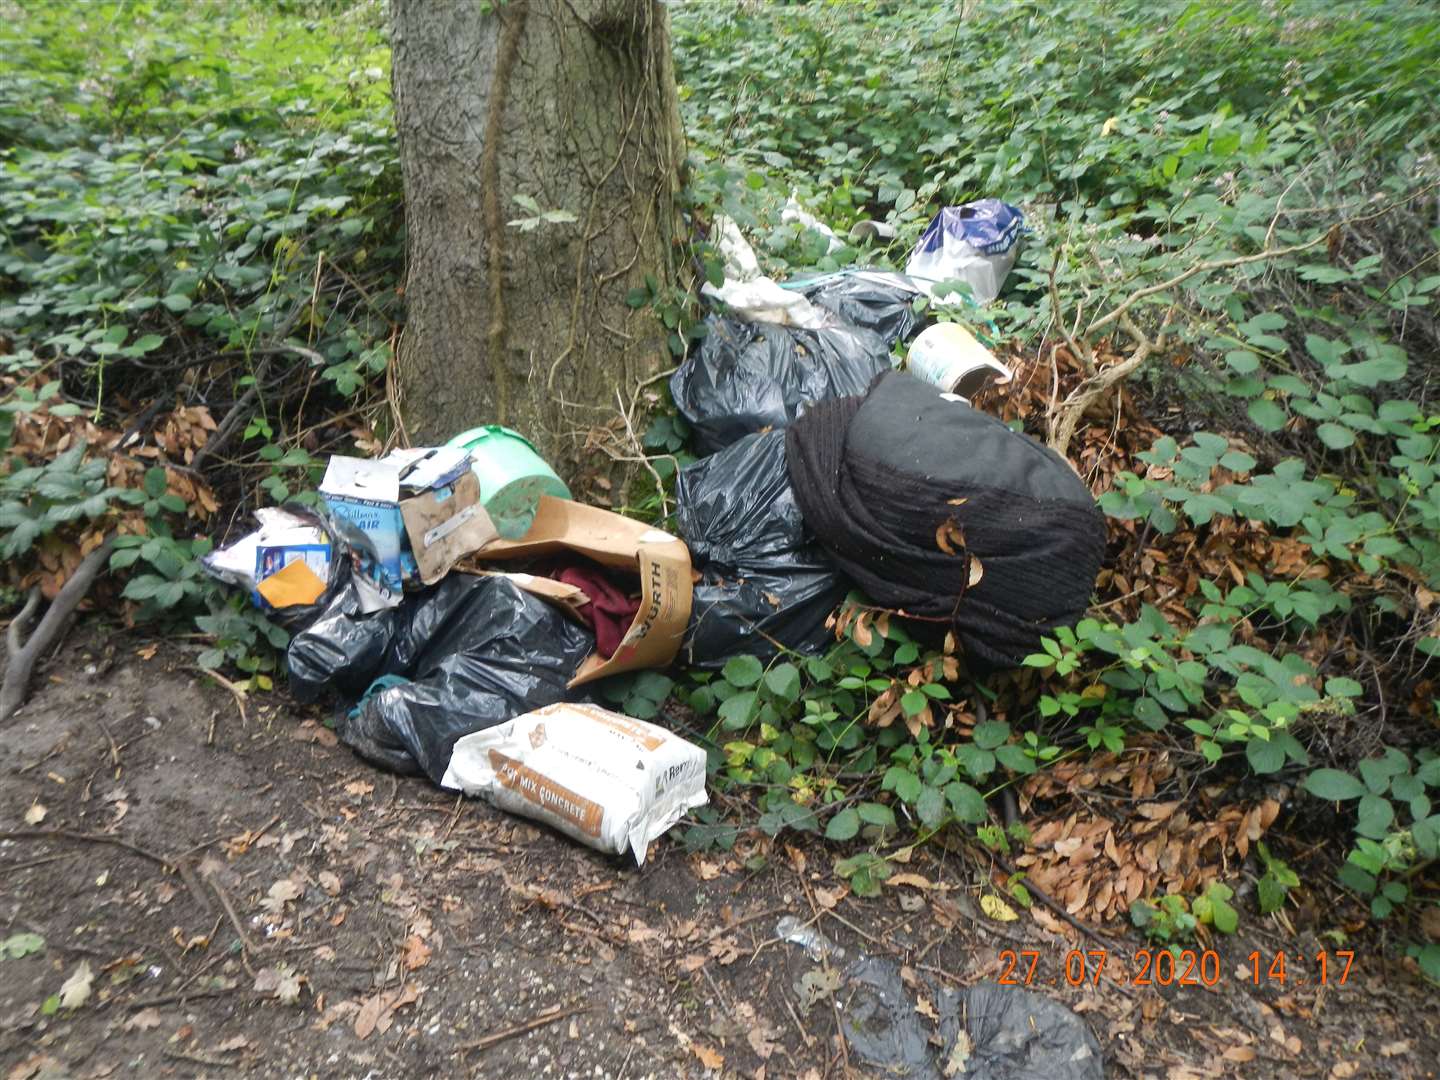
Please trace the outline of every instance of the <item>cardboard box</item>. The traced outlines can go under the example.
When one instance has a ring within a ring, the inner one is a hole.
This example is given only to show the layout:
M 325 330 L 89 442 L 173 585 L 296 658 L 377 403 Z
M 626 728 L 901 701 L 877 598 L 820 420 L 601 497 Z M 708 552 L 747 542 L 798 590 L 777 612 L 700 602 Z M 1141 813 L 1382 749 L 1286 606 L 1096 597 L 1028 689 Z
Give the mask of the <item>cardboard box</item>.
M 479 557 L 485 561 L 539 556 L 570 550 L 605 565 L 638 573 L 642 596 L 640 608 L 615 655 L 608 659 L 593 653 L 584 660 L 569 686 L 576 686 L 622 672 L 667 666 L 678 653 L 689 620 L 693 593 L 690 553 L 682 540 L 646 524 L 602 509 L 542 495 L 531 529 L 518 541 L 499 540 L 487 546 Z
M 468 453 L 459 447 L 397 451 L 380 460 L 372 460 L 332 456 L 319 491 L 335 515 L 355 525 L 373 542 L 388 588 L 396 589 L 417 578 L 426 585 L 439 581 L 460 558 L 485 546 L 499 535 L 480 503 L 478 480 L 469 467 Z

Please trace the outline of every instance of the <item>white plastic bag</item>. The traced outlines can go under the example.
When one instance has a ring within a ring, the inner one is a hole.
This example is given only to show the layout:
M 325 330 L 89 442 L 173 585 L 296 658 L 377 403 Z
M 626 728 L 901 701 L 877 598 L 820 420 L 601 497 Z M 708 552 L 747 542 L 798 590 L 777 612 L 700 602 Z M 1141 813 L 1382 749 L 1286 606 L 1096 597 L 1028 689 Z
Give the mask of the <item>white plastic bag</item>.
M 502 810 L 545 822 L 588 846 L 618 855 L 630 850 L 642 865 L 650 843 L 675 824 L 686 811 L 705 804 L 706 755 L 699 747 L 655 725 L 586 704 L 559 703 L 526 713 L 508 722 L 464 736 L 456 742 L 441 786 L 480 796 Z
M 956 207 L 944 207 L 929 224 L 917 243 L 906 266 L 906 274 L 923 284 L 957 279 L 968 283 L 978 304 L 988 304 L 997 297 L 1017 257 L 1024 220 L 1019 209 L 997 199 L 986 199 Z
M 746 281 L 736 281 L 727 278 L 719 288 L 707 283 L 702 288 L 703 294 L 726 305 L 736 317 L 744 321 L 761 322 L 818 330 L 837 321 L 825 310 L 814 305 L 800 292 L 785 289 L 769 277 L 759 277 Z

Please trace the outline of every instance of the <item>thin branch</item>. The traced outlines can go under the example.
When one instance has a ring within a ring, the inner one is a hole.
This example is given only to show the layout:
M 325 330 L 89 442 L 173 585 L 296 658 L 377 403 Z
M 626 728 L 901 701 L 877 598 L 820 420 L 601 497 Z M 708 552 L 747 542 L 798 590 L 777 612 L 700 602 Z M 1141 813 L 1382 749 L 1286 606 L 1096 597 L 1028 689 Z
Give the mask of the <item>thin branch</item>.
M 1086 330 L 1087 337 L 1108 326 L 1119 321 L 1137 303 L 1146 298 L 1166 291 L 1196 275 L 1214 270 L 1227 269 L 1256 262 L 1278 258 L 1310 249 L 1326 242 L 1330 235 L 1328 231 L 1304 243 L 1275 249 L 1269 248 L 1250 255 L 1197 263 L 1163 282 L 1140 289 L 1109 312 L 1092 323 Z

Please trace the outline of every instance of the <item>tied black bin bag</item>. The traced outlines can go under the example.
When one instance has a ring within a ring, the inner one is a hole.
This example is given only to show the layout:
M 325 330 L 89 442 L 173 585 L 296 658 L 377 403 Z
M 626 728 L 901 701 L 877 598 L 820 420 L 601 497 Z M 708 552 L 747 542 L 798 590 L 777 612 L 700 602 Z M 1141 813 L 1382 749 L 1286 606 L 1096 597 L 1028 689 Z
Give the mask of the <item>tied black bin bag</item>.
M 363 616 L 349 596 L 342 595 L 311 627 L 293 639 L 287 654 L 295 696 L 305 701 L 331 690 L 352 703 L 380 676 L 400 676 L 406 681 L 377 690 L 337 723 L 337 735 L 364 758 L 398 773 L 423 772 L 438 784 L 446 771 L 455 741 L 464 735 L 499 724 L 524 713 L 568 698 L 567 683 L 594 646 L 594 636 L 546 602 L 522 590 L 505 578 L 452 573 L 433 587 L 407 595 L 397 607 Z
M 876 374 L 892 369 L 887 342 L 876 334 L 858 327 L 839 326 L 813 330 L 711 316 L 706 320 L 707 334 L 671 379 L 669 385 L 678 410 L 692 427 L 694 446 L 703 454 L 712 453 L 751 433 L 784 427 L 813 401 L 863 393 Z
M 1087 489 L 1063 458 L 1033 440 L 906 374 L 888 373 L 878 377 L 865 396 L 818 403 L 787 430 L 787 458 L 793 489 L 809 526 L 843 571 L 877 604 L 953 627 L 969 657 L 988 667 L 1013 667 L 1038 650 L 1040 637 L 1082 618 L 1103 560 L 1106 536 L 1103 519 Z M 977 583 L 969 587 L 972 555 L 980 563 Z
M 676 483 L 677 529 L 689 548 L 700 579 L 694 586 L 691 618 L 682 650 L 690 666 L 717 667 L 734 655 L 751 654 L 766 659 L 776 654 L 775 643 L 800 652 L 820 653 L 833 639 L 823 622 L 848 592 L 848 584 L 808 530 L 791 487 L 786 465 L 784 432 L 776 431 L 752 435 L 681 470 Z
M 849 324 L 876 332 L 889 346 L 909 340 L 921 325 L 921 317 L 915 312 L 914 305 L 921 292 L 902 275 L 880 271 L 858 271 L 835 276 L 827 276 L 813 284 L 799 283 L 800 291 L 812 303 L 830 311 Z

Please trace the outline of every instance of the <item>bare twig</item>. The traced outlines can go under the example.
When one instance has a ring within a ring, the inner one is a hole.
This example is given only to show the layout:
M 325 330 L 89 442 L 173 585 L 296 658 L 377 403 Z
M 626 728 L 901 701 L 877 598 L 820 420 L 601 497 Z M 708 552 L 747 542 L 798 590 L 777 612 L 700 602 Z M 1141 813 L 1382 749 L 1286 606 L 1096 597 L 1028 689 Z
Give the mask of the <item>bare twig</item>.
M 39 658 L 61 639 L 70 618 L 108 562 L 114 541 L 112 536 L 87 555 L 67 581 L 23 647 L 19 643 L 21 624 L 29 618 L 38 602 L 38 594 L 33 591 L 19 617 L 13 620 L 7 632 L 8 660 L 0 693 L 0 722 L 7 721 L 25 701 L 34 667 Z
M 457 1052 L 484 1050 L 515 1037 L 565 1018 L 588 1010 L 588 1004 L 568 1007 L 556 1006 L 544 1010 L 528 1020 L 521 1023 L 486 1036 L 478 1040 L 459 1044 L 455 1048 Z

